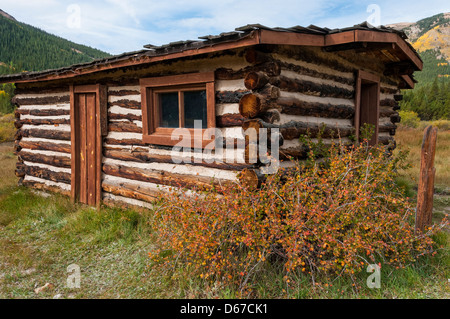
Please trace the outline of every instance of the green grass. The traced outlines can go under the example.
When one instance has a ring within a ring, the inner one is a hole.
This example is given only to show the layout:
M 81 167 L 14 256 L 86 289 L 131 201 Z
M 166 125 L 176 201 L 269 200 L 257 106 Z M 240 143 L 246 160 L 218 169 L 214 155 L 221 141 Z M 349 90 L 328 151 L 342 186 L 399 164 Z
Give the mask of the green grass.
M 152 237 L 152 212 L 148 210 L 139 210 L 102 207 L 99 211 L 83 205 L 72 204 L 67 197 L 55 194 L 45 198 L 26 188 L 15 186 L 17 180 L 14 174 L 15 157 L 12 153 L 12 145 L 0 144 L 0 174 L 2 182 L 0 186 L 0 298 L 52 298 L 59 293 L 65 298 L 235 298 L 238 294 L 237 288 L 211 284 L 190 275 L 189 269 L 182 266 L 175 269 L 158 269 L 149 265 L 148 252 L 154 249 Z M 443 245 L 435 256 L 428 256 L 404 269 L 381 266 L 381 289 L 368 289 L 365 284 L 369 273 L 363 272 L 357 275 L 353 281 L 361 288 L 355 289 L 352 281 L 338 277 L 322 281 L 321 285 L 313 285 L 310 277 L 301 273 L 290 274 L 288 286 L 284 280 L 281 265 L 267 264 L 265 270 L 255 274 L 257 280 L 253 280 L 255 293 L 248 297 L 269 298 L 450 298 L 448 280 L 450 276 L 449 232 L 442 232 L 436 238 L 439 245 Z M 67 267 L 72 264 L 80 265 L 82 286 L 78 288 L 66 288 L 68 275 Z M 54 287 L 39 294 L 34 293 L 34 289 L 45 285 L 50 282 Z M 436 198 L 437 207 L 447 207 L 448 197 Z

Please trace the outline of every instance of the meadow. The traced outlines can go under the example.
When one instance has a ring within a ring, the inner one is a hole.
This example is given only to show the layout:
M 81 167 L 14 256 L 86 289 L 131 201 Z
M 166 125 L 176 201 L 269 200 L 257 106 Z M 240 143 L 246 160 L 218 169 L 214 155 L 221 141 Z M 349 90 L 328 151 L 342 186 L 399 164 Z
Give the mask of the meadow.
M 17 180 L 14 174 L 16 158 L 13 153 L 13 143 L 2 143 L 0 150 L 0 298 L 197 298 L 235 298 L 237 294 L 235 288 L 221 285 L 212 285 L 203 279 L 190 276 L 189 266 L 163 270 L 152 267 L 147 254 L 156 248 L 152 230 L 153 214 L 151 210 L 102 207 L 98 210 L 79 204 L 72 204 L 69 198 L 61 195 L 37 193 L 29 189 L 16 186 Z M 426 256 L 403 269 L 385 266 L 381 270 L 381 289 L 371 289 L 366 286 L 367 272 L 357 274 L 356 279 L 360 287 L 356 289 L 353 282 L 339 277 L 324 284 L 313 284 L 310 277 L 300 272 L 293 274 L 296 284 L 287 286 L 278 265 L 266 270 L 257 281 L 252 298 L 429 298 L 450 299 L 449 283 L 450 273 L 449 234 L 448 230 L 435 235 L 436 244 L 441 246 L 435 256 Z M 440 131 L 438 135 L 438 150 L 436 154 L 436 191 L 434 220 L 440 220 L 450 209 L 449 183 L 450 179 L 449 163 L 450 131 Z M 399 182 L 414 201 L 416 180 L 418 175 L 422 129 L 398 129 L 397 138 L 399 149 L 410 149 L 409 157 L 412 167 L 403 172 Z M 77 264 L 81 272 L 80 288 L 69 288 L 66 283 L 70 275 L 68 265 Z M 47 288 L 36 294 L 35 289 L 48 284 Z

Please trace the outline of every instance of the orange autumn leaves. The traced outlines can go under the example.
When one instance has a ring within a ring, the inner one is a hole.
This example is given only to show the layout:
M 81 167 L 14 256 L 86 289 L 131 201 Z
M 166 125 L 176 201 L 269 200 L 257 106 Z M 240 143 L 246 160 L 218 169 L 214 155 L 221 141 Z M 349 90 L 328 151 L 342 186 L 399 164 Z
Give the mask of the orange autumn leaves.
M 181 264 L 189 267 L 191 275 L 205 279 L 245 287 L 249 285 L 257 272 L 262 271 L 268 263 L 281 263 L 284 273 L 299 270 L 312 276 L 322 275 L 329 276 L 345 275 L 350 276 L 364 269 L 370 263 L 385 263 L 401 267 L 415 260 L 418 256 L 431 252 L 432 241 L 429 235 L 415 236 L 412 224 L 414 209 L 397 187 L 394 180 L 404 157 L 390 156 L 383 147 L 368 148 L 367 144 L 363 144 L 350 148 L 338 144 L 326 149 L 326 160 L 317 161 L 311 156 L 309 163 L 298 163 L 296 167 L 269 175 L 259 190 L 251 191 L 240 185 L 220 189 L 221 196 L 214 192 L 205 193 L 195 198 L 182 196 L 174 192 L 161 198 L 155 214 L 156 249 L 149 254 L 154 266 L 166 267 Z

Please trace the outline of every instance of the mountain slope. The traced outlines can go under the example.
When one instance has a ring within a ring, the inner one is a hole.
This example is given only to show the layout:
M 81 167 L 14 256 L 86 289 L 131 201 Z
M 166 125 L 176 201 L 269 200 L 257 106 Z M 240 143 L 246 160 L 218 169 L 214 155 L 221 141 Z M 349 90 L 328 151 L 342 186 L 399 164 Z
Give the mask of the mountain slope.
M 32 26 L 16 21 L 14 18 L 1 10 L 0 19 L 0 61 L 8 65 L 12 63 L 17 71 L 36 71 L 61 67 L 79 63 L 92 61 L 94 59 L 110 56 L 108 53 L 86 46 L 78 44 L 48 33 Z
M 443 80 L 450 79 L 450 13 L 442 13 L 418 21 L 413 23 L 400 23 L 388 25 L 389 26 L 404 31 L 408 37 L 408 40 L 421 56 L 424 62 L 424 66 L 423 71 L 415 74 L 416 79 L 419 81 L 418 86 L 427 85 L 432 83 L 436 77 Z

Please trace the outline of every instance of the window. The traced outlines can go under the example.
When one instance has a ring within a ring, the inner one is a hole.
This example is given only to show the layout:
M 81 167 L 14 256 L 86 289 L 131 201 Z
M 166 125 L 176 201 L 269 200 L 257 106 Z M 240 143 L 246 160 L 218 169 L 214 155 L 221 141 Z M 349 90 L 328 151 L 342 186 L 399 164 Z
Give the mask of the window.
M 356 140 L 359 141 L 360 129 L 365 123 L 372 124 L 375 128 L 375 131 L 369 143 L 371 145 L 375 145 L 378 141 L 379 111 L 380 89 L 380 78 L 377 76 L 367 72 L 360 70 L 358 72 L 356 84 L 355 105 L 355 120 Z
M 208 72 L 206 73 L 197 73 L 151 78 L 145 78 L 140 80 L 142 103 L 143 131 L 143 141 L 147 143 L 172 146 L 179 145 L 182 138 L 172 140 L 172 134 L 176 128 L 184 128 L 190 132 L 191 139 L 188 146 L 194 145 L 194 138 L 201 137 L 206 129 L 215 127 L 215 103 L 214 72 Z M 202 139 L 202 148 L 210 143 L 212 139 Z M 201 121 L 201 125 L 198 128 L 195 121 Z M 201 129 L 201 132 L 193 132 L 197 128 Z

